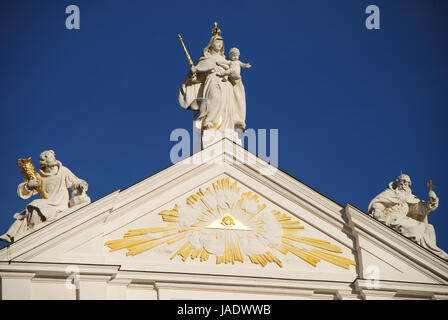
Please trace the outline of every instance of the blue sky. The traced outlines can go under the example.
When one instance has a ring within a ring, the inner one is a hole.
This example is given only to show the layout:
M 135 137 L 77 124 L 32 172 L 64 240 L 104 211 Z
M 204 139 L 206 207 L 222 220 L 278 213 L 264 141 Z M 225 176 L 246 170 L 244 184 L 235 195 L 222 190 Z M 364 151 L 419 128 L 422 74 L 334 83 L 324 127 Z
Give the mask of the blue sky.
M 89 195 L 94 201 L 118 189 L 124 189 L 170 166 L 171 131 L 177 128 L 191 129 L 191 113 L 180 108 L 177 101 L 177 91 L 189 68 L 176 34 L 181 33 L 194 61 L 200 57 L 202 50 L 208 43 L 213 22 L 218 20 L 227 50 L 235 46 L 241 50 L 241 60 L 253 64 L 251 69 L 242 71 L 247 100 L 247 128 L 279 129 L 279 168 L 342 205 L 349 203 L 365 211 L 370 201 L 403 171 L 411 176 L 413 193 L 427 201 L 427 181 L 432 178 L 441 206 L 428 218 L 436 230 L 439 246 L 448 251 L 448 185 L 448 152 L 446 147 L 448 92 L 448 22 L 446 18 L 448 2 L 423 0 L 393 1 L 133 1 L 70 0 L 42 1 L 5 0 L 0 2 L 0 116 L 2 153 L 0 171 L 3 180 L 0 186 L 2 209 L 0 217 L 0 233 L 4 233 L 13 221 L 13 214 L 22 210 L 28 202 L 17 198 L 16 189 L 22 178 L 16 159 L 32 156 L 36 167 L 41 150 L 53 149 L 61 162 L 89 183 Z M 67 30 L 65 8 L 71 4 L 79 5 L 81 30 Z M 365 8 L 373 3 L 380 8 L 380 30 L 367 30 Z

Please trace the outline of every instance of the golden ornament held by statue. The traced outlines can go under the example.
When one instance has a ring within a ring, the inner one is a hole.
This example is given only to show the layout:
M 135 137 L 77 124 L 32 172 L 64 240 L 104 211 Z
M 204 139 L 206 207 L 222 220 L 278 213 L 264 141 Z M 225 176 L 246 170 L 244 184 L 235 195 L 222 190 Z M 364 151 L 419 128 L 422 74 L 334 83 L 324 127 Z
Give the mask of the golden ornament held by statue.
M 32 162 L 32 158 L 30 157 L 26 159 L 18 159 L 18 165 L 21 169 L 21 173 L 25 175 L 24 181 L 27 182 L 31 180 L 35 180 L 38 181 L 38 185 L 36 189 L 38 192 L 42 197 L 42 198 L 47 199 L 47 197 L 45 193 L 42 188 L 42 184 L 41 180 L 35 171 Z
M 429 201 L 431 202 L 435 202 L 436 200 L 436 196 L 433 190 L 435 189 L 435 187 L 432 183 L 432 180 L 429 180 L 428 184 L 427 182 L 427 185 L 429 189 L 429 199 L 430 197 Z

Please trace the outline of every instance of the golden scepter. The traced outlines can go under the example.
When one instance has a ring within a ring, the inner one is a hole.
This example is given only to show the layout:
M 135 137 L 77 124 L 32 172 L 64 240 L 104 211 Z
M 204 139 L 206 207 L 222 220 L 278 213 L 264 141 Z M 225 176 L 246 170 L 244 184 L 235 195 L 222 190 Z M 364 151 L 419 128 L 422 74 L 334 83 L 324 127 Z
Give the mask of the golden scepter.
M 427 182 L 428 189 L 429 187 L 429 192 L 428 194 L 430 199 L 428 200 L 431 202 L 435 202 L 436 200 L 436 196 L 434 191 L 432 191 L 436 188 L 435 187 L 432 183 L 432 180 L 429 180 L 428 184 Z
M 38 176 L 34 169 L 34 167 L 32 163 L 32 158 L 30 157 L 26 159 L 18 159 L 18 165 L 21 169 L 21 173 L 25 175 L 24 181 L 27 182 L 31 180 L 35 180 L 38 181 L 38 185 L 36 189 L 43 199 L 47 199 L 47 197 L 43 189 L 42 188 L 42 184 L 41 180 Z
M 186 48 L 182 38 L 180 34 L 178 34 L 179 41 L 181 42 L 182 46 L 186 56 L 188 63 L 190 67 L 190 68 L 194 66 L 194 64 Z M 195 81 L 196 79 L 196 73 L 192 73 L 192 80 Z

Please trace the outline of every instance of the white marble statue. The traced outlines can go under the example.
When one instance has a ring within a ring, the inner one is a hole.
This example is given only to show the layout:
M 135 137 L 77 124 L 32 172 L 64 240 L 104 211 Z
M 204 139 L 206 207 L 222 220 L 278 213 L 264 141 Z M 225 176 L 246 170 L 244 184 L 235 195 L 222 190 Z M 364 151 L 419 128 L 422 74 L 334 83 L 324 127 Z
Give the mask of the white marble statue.
M 15 221 L 6 233 L 0 236 L 0 240 L 9 242 L 13 242 L 15 237 L 28 230 L 31 230 L 44 221 L 50 221 L 56 218 L 58 213 L 80 204 L 85 204 L 90 203 L 90 199 L 87 195 L 88 184 L 83 180 L 78 178 L 67 168 L 62 165 L 61 162 L 56 160 L 54 151 L 49 150 L 41 153 L 40 158 L 40 169 L 37 175 L 41 181 L 41 188 L 45 193 L 47 199 L 42 198 L 34 200 L 27 205 L 25 210 L 14 215 Z M 29 180 L 18 185 L 18 196 L 22 199 L 27 199 L 37 194 L 38 180 Z M 72 198 L 69 200 L 69 189 L 72 189 Z
M 218 65 L 225 67 L 223 68 L 228 69 L 222 74 L 234 81 L 241 80 L 241 67 L 246 68 L 251 68 L 251 65 L 248 63 L 244 63 L 239 60 L 240 52 L 238 48 L 231 48 L 229 51 L 229 56 L 230 60 L 226 60 L 226 62 L 225 63 L 221 63 Z M 225 81 L 228 79 L 224 78 L 223 80 Z
M 230 60 L 228 60 L 224 63 L 218 64 L 226 69 L 228 69 L 221 74 L 224 76 L 223 81 L 230 80 L 234 88 L 234 94 L 238 96 L 235 100 L 236 106 L 236 114 L 239 115 L 239 119 L 237 119 L 235 124 L 235 128 L 239 128 L 243 129 L 247 126 L 244 121 L 246 116 L 245 90 L 242 81 L 241 72 L 241 68 L 251 68 L 251 65 L 248 63 L 244 63 L 239 60 L 240 52 L 238 48 L 231 48 L 229 51 L 229 56 Z
M 232 62 L 232 67 L 224 55 L 224 41 L 220 34 L 222 33 L 215 24 L 209 44 L 203 49 L 203 55 L 199 60 L 196 66 L 192 65 L 190 71 L 179 90 L 178 95 L 180 105 L 185 109 L 193 110 L 194 126 L 200 130 L 214 129 L 222 131 L 227 130 L 244 131 L 245 127 L 246 106 L 244 89 L 238 72 L 232 72 L 235 68 L 240 68 L 241 64 L 239 61 Z M 239 55 L 234 52 L 235 58 Z M 244 67 L 250 67 L 250 65 L 244 65 Z M 222 81 L 227 79 L 228 76 L 229 81 Z
M 429 193 L 429 201 L 423 201 L 414 196 L 410 188 L 411 180 L 409 176 L 405 174 L 401 174 L 395 181 L 389 183 L 389 187 L 374 198 L 370 203 L 368 209 L 368 213 L 378 220 L 384 223 L 420 245 L 436 254 L 446 260 L 448 260 L 448 254 L 441 249 L 437 247 L 435 231 L 434 227 L 428 223 L 428 215 L 438 207 L 439 199 L 432 189 Z

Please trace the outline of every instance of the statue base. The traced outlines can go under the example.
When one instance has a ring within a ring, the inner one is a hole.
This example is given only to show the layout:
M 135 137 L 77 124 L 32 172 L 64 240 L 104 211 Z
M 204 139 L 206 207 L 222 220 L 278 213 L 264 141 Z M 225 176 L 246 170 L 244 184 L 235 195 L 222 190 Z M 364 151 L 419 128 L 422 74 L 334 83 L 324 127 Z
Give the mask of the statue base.
M 240 137 L 239 138 L 239 133 L 235 131 L 230 129 L 222 131 L 210 129 L 211 130 L 203 130 L 201 133 L 201 137 L 196 143 L 194 147 L 194 153 L 202 150 L 208 147 L 225 138 L 226 138 L 242 146 L 242 141 Z

